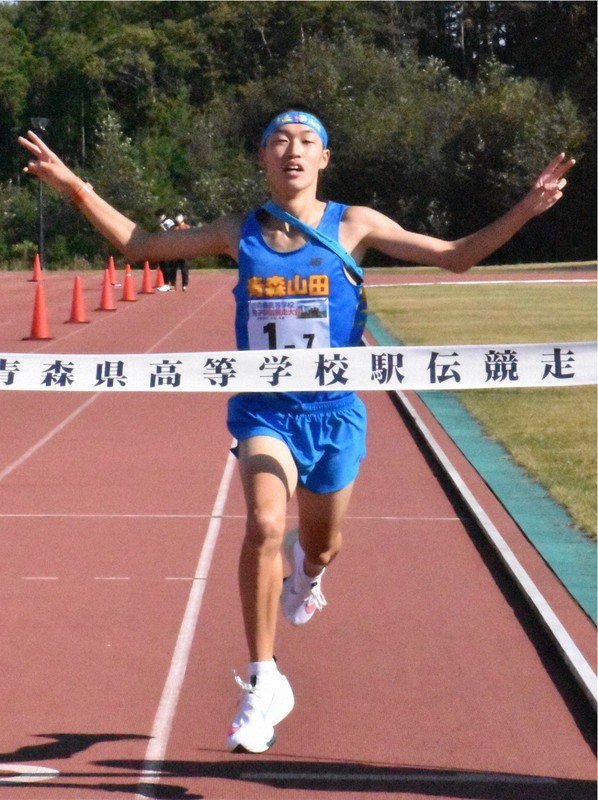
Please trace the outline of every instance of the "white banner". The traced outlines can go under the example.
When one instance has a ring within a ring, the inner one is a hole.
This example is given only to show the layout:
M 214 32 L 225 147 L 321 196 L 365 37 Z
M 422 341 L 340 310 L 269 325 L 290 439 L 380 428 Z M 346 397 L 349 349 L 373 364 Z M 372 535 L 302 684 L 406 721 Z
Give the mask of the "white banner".
M 404 347 L 388 346 L 342 348 L 135 354 L 62 354 L 26 353 L 0 354 L 0 392 L 14 390 L 64 392 L 72 391 L 85 392 L 263 392 L 369 390 L 458 390 L 469 389 L 591 385 L 597 382 L 597 342 L 568 343 Z

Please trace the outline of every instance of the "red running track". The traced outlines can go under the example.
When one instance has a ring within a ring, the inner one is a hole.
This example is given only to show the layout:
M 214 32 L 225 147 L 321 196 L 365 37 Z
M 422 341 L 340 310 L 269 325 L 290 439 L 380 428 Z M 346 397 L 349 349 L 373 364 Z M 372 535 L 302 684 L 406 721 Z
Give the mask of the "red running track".
M 7 391 L 1 394 L 0 519 L 0 795 L 11 800 L 106 800 L 117 797 L 330 800 L 371 797 L 578 800 L 595 797 L 595 759 L 588 724 L 553 658 L 507 587 L 480 557 L 482 548 L 452 504 L 386 394 L 364 395 L 370 417 L 369 449 L 345 528 L 345 549 L 325 578 L 328 608 L 303 630 L 281 624 L 277 655 L 296 692 L 296 710 L 279 726 L 276 746 L 260 757 L 227 754 L 224 739 L 238 699 L 232 669 L 244 671 L 246 658 L 236 586 L 237 558 L 243 533 L 243 503 L 225 424 L 225 398 L 211 395 L 55 395 Z M 190 291 L 139 297 L 138 303 L 119 302 L 117 313 L 97 312 L 102 280 L 94 273 L 83 278 L 90 325 L 68 325 L 73 276 L 49 273 L 44 279 L 53 342 L 21 342 L 29 332 L 34 289 L 25 274 L 0 274 L 0 352 L 170 352 L 232 348 L 232 273 L 193 273 Z M 588 658 L 593 661 L 595 629 L 520 541 L 518 547 Z

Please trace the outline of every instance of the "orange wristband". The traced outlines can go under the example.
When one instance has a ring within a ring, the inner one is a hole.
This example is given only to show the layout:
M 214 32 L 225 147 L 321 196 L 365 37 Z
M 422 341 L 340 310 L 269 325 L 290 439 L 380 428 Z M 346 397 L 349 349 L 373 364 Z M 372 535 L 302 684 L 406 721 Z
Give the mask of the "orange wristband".
M 90 183 L 86 182 L 80 188 L 71 198 L 71 202 L 77 206 L 81 206 L 86 199 L 93 191 L 93 187 Z

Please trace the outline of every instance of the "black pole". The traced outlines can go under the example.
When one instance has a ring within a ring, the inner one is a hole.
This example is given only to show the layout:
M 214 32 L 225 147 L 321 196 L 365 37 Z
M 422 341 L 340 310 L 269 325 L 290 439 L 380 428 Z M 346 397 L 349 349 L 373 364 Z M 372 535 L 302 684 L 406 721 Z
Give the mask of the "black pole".
M 38 198 L 38 253 L 40 261 L 40 266 L 43 271 L 45 263 L 44 250 L 44 229 L 43 206 L 43 182 L 39 179 Z
M 44 228 L 43 205 L 43 182 L 39 179 L 38 196 L 38 254 L 41 268 L 44 269 Z M 50 120 L 45 117 L 31 117 L 32 128 L 38 133 L 44 134 L 49 126 Z

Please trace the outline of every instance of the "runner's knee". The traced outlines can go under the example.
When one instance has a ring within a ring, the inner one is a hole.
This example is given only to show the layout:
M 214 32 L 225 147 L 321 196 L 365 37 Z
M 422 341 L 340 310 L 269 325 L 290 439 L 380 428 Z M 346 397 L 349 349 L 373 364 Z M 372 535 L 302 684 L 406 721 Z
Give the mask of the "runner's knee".
M 273 509 L 257 509 L 248 514 L 247 521 L 245 542 L 247 546 L 261 551 L 265 554 L 269 553 L 274 554 L 280 550 L 285 528 L 285 517 Z

